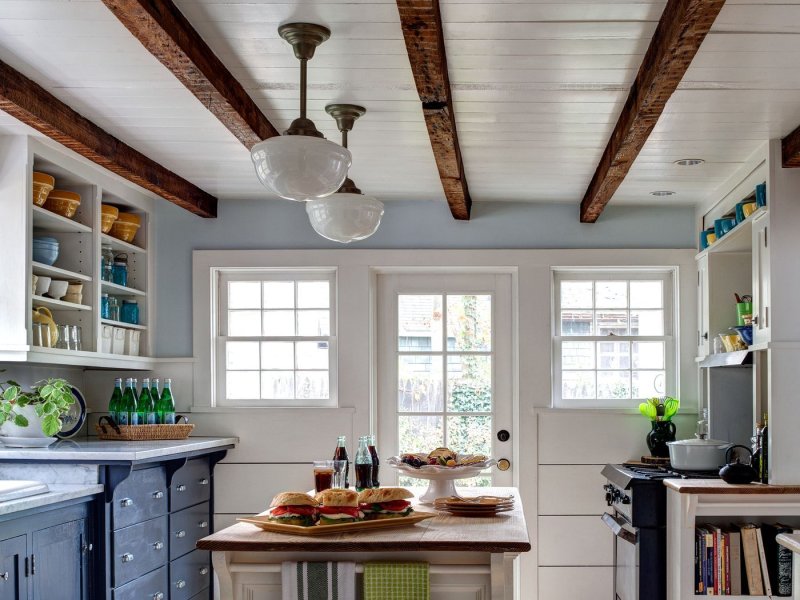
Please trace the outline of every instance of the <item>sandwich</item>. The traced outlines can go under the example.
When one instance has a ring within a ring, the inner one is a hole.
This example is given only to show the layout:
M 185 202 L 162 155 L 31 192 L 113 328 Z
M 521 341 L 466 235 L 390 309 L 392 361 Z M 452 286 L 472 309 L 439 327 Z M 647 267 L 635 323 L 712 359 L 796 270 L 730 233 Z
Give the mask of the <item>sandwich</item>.
M 300 492 L 283 492 L 274 497 L 270 505 L 269 520 L 276 523 L 305 526 L 314 526 L 319 518 L 318 501 L 308 494 Z
M 335 488 L 326 490 L 315 495 L 318 502 L 319 500 L 320 525 L 329 525 L 354 522 L 361 520 L 362 516 L 358 507 L 358 493 L 352 490 Z
M 397 518 L 408 516 L 414 511 L 408 499 L 414 495 L 406 489 L 398 487 L 382 488 L 366 489 L 359 494 L 359 508 L 364 514 L 365 520 Z

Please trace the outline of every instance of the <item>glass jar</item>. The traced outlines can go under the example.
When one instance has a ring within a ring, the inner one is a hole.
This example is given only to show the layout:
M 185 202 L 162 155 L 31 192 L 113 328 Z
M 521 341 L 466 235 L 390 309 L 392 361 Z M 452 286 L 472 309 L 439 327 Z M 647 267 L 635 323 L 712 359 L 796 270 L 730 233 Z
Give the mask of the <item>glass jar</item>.
M 100 310 L 102 319 L 110 319 L 110 312 L 109 295 L 106 293 L 101 294 L 101 299 Z
M 134 301 L 123 300 L 121 310 L 121 320 L 126 323 L 137 325 L 139 322 L 139 310 L 138 303 Z
M 103 244 L 101 252 L 101 279 L 104 281 L 112 281 L 112 277 L 114 257 L 111 245 Z
M 128 265 L 127 254 L 123 253 L 119 253 L 114 256 L 112 275 L 112 279 L 115 284 L 127 287 L 128 271 Z
M 118 298 L 110 295 L 108 302 L 109 302 L 109 320 L 120 321 L 121 313 L 121 309 L 120 302 Z

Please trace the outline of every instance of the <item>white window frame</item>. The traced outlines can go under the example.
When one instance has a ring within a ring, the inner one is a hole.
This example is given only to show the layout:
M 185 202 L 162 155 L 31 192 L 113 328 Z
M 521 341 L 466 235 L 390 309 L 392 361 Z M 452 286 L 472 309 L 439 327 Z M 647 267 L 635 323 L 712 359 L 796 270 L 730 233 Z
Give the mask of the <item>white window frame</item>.
M 553 267 L 552 272 L 552 300 L 551 321 L 552 343 L 552 404 L 554 408 L 589 409 L 635 409 L 638 404 L 638 399 L 608 399 L 596 400 L 582 399 L 562 399 L 562 341 L 585 341 L 589 342 L 606 341 L 665 341 L 665 395 L 678 397 L 680 388 L 680 358 L 678 284 L 677 267 Z M 560 311 L 561 313 L 560 282 L 565 280 L 570 281 L 588 280 L 593 281 L 615 281 L 658 280 L 663 282 L 664 298 L 664 336 L 561 336 Z
M 285 408 L 334 407 L 338 406 L 337 348 L 336 289 L 336 270 L 329 268 L 288 269 L 270 268 L 214 268 L 212 272 L 212 341 L 211 356 L 213 385 L 212 406 L 223 407 L 278 407 Z M 328 357 L 329 397 L 325 399 L 245 399 L 227 400 L 226 395 L 226 383 L 225 344 L 229 341 L 328 341 Z M 329 295 L 330 327 L 329 336 L 261 336 L 231 337 L 226 335 L 227 297 L 227 284 L 232 281 L 329 281 Z

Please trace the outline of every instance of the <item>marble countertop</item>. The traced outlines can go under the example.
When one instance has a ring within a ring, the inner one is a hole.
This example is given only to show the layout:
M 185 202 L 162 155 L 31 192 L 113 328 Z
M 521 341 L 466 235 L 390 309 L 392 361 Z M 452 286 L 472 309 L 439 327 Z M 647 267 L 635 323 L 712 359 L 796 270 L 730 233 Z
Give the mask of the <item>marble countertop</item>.
M 104 486 L 100 484 L 79 485 L 71 484 L 48 484 L 50 491 L 47 493 L 11 500 L 0 502 L 0 516 L 6 515 L 29 509 L 38 508 L 68 500 L 95 495 L 103 492 Z
M 0 446 L 0 461 L 31 460 L 46 462 L 73 461 L 129 461 L 133 462 L 157 459 L 180 454 L 233 446 L 239 442 L 237 437 L 191 437 L 184 440 L 127 441 L 108 441 L 92 438 L 61 440 L 46 448 L 8 448 Z

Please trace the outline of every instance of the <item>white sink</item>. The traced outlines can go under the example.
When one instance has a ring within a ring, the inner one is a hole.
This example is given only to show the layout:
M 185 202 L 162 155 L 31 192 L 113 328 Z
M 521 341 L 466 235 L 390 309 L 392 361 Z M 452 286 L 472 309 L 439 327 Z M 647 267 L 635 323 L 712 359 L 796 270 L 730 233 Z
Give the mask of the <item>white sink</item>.
M 0 480 L 0 502 L 18 499 L 30 496 L 42 494 L 49 492 L 48 486 L 44 483 L 36 481 L 24 480 Z

